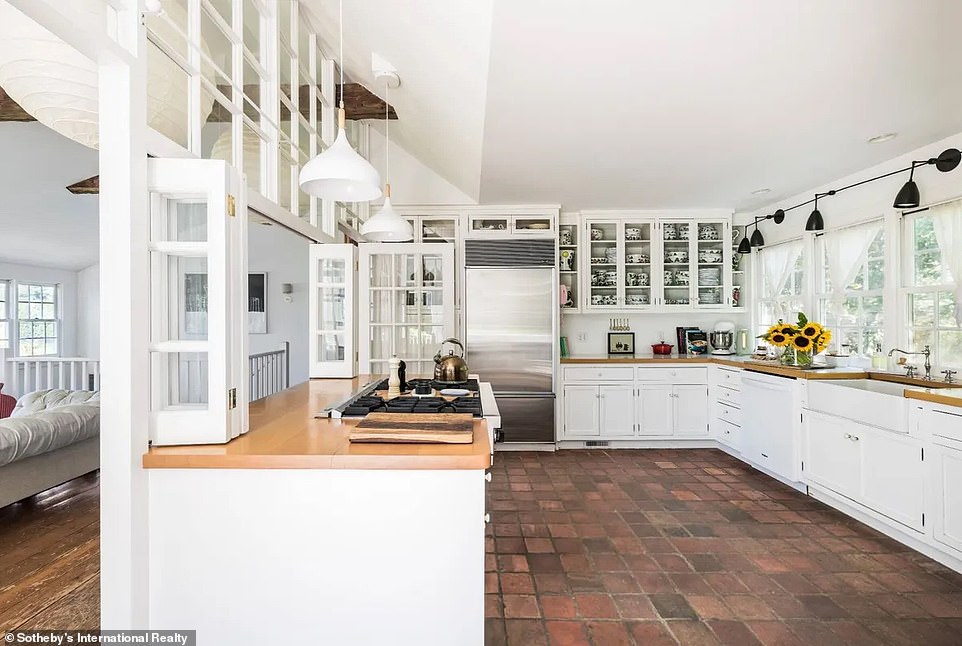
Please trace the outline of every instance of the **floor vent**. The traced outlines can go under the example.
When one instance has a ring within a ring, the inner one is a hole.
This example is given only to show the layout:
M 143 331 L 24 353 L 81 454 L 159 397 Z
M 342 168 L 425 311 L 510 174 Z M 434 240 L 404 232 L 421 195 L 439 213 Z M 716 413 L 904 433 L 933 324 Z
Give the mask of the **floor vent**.
M 609 441 L 585 441 L 585 448 L 608 447 L 609 445 Z

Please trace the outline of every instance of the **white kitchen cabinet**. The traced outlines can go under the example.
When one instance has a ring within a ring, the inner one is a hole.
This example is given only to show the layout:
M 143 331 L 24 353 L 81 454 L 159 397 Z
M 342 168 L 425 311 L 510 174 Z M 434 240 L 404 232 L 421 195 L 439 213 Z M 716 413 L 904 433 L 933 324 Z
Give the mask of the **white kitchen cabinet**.
M 924 478 L 922 444 L 913 438 L 882 429 L 875 428 L 832 415 L 805 410 L 804 473 L 806 480 L 842 495 L 885 517 L 918 531 L 923 530 L 924 494 Z
M 247 232 L 246 190 L 236 169 L 220 160 L 156 158 L 147 160 L 149 203 L 146 247 L 149 278 L 145 300 L 149 315 L 149 336 L 144 358 L 149 362 L 149 437 L 154 445 L 225 443 L 248 430 L 247 273 L 246 255 L 236 250 L 246 248 Z
M 600 422 L 601 434 L 605 436 L 631 436 L 635 433 L 634 394 L 634 387 L 631 383 L 620 385 L 603 385 L 599 387 L 601 405 L 600 410 Z
M 712 423 L 712 428 L 716 439 L 730 448 L 736 451 L 741 451 L 740 434 L 740 427 L 727 421 L 715 419 Z
M 638 408 L 639 434 L 649 436 L 669 436 L 673 434 L 673 387 L 669 384 L 646 384 L 641 385 L 639 389 Z
M 929 477 L 932 485 L 933 537 L 935 541 L 962 553 L 962 444 L 955 446 L 948 446 L 940 443 L 935 445 L 927 453 L 927 462 L 929 462 Z
M 708 385 L 673 385 L 672 402 L 673 435 L 683 436 L 708 435 Z
M 860 445 L 861 455 L 861 501 L 868 507 L 883 515 L 918 531 L 923 529 L 924 495 L 924 468 L 921 443 L 915 439 L 884 430 L 858 425 L 862 427 L 853 431 L 854 443 Z
M 407 377 L 433 375 L 433 358 L 442 340 L 456 335 L 454 245 L 445 243 L 364 243 L 359 246 L 359 268 L 358 273 L 359 293 L 358 324 L 359 372 L 363 374 L 388 374 L 388 362 L 393 355 L 407 362 Z
M 355 312 L 357 247 L 351 244 L 312 244 L 310 248 L 308 284 L 309 292 L 310 351 L 309 372 L 311 378 L 349 378 L 357 375 L 356 326 Z
M 804 411 L 804 472 L 806 479 L 842 495 L 853 499 L 857 497 L 861 478 L 861 464 L 859 446 L 851 438 L 851 421 L 813 411 Z
M 586 385 L 565 385 L 563 389 L 564 399 L 564 434 L 572 436 L 597 436 L 600 432 L 599 408 L 600 402 L 598 386 Z
M 563 389 L 564 397 L 564 435 L 573 437 L 588 436 L 617 437 L 630 437 L 634 435 L 635 426 L 634 388 L 632 382 L 622 384 L 612 383 L 601 385 L 565 385 Z
M 545 211 L 520 213 L 476 213 L 468 216 L 468 236 L 476 237 L 496 236 L 494 237 L 531 235 L 552 237 L 556 234 L 557 220 L 557 210 L 550 212 Z

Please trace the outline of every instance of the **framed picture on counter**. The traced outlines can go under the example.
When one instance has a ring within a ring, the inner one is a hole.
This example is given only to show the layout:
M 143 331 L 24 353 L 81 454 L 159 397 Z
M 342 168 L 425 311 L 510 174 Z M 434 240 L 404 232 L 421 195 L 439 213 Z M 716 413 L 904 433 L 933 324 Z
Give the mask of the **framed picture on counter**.
M 634 332 L 608 332 L 608 355 L 634 355 L 635 351 Z

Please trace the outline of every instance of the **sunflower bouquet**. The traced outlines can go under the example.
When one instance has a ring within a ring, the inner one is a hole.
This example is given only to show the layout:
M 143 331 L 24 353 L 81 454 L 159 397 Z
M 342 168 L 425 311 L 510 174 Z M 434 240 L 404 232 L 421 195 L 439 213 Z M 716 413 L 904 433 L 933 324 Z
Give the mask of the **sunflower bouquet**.
M 798 315 L 797 324 L 786 323 L 781 319 L 764 334 L 759 336 L 773 346 L 785 349 L 781 356 L 782 363 L 804 367 L 812 366 L 814 355 L 823 352 L 828 346 L 831 340 L 831 331 L 816 322 L 809 320 L 801 311 Z

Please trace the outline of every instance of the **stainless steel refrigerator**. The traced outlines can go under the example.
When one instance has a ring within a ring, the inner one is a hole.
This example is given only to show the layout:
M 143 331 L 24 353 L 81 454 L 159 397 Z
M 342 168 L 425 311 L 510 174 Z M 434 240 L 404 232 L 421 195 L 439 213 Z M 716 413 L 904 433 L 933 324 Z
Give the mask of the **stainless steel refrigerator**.
M 523 240 L 466 240 L 465 245 L 465 349 L 469 370 L 492 384 L 502 422 L 500 437 L 502 442 L 555 442 L 555 409 L 554 370 L 558 331 L 558 286 L 555 264 L 555 242 L 548 239 Z

